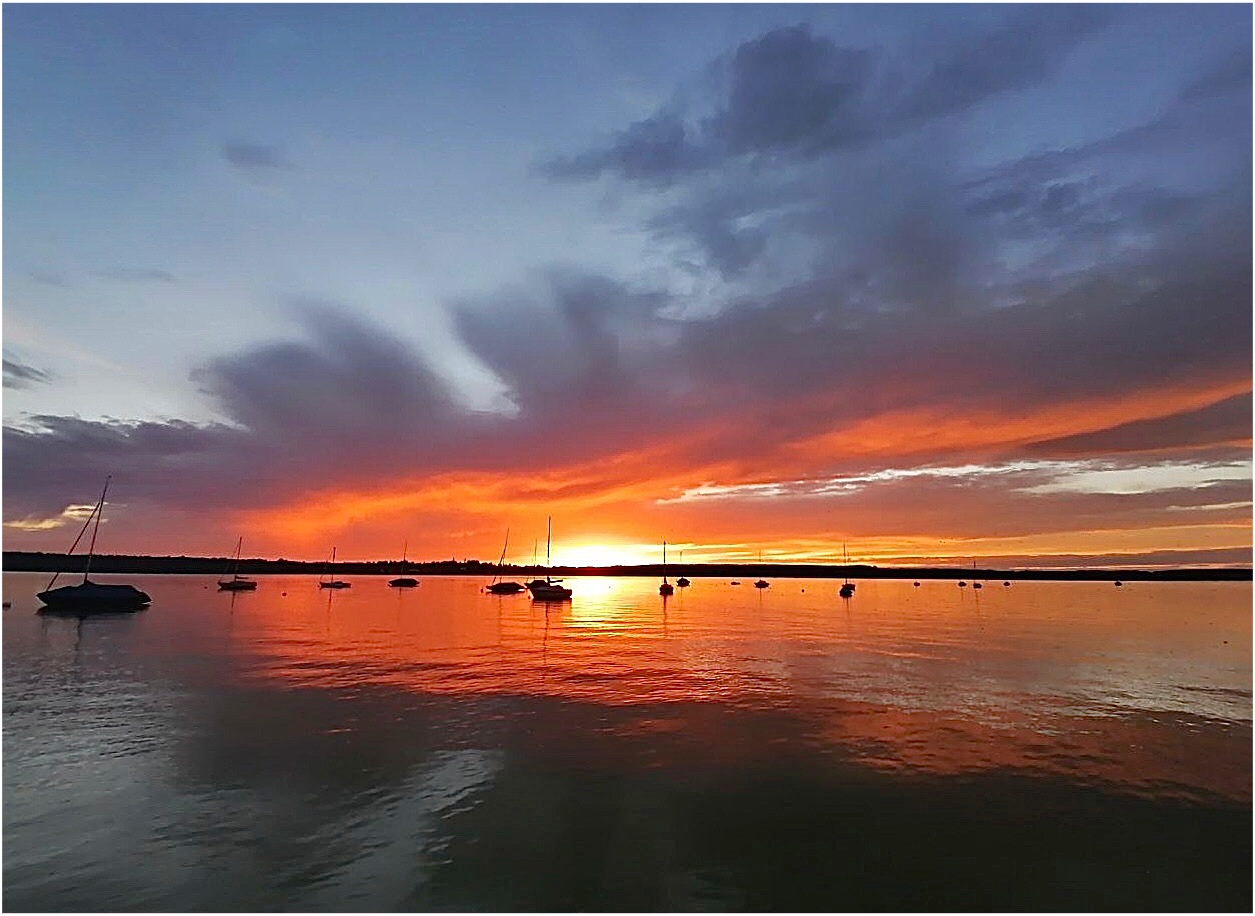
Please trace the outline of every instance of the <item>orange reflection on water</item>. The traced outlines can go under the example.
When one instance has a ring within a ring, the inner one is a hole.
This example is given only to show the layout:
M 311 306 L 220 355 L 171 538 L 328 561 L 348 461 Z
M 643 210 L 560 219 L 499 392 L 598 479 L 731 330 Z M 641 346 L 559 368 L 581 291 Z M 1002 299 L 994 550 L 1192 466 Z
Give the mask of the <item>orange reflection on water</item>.
M 990 583 L 984 591 L 959 590 L 953 582 L 862 581 L 854 600 L 842 601 L 831 580 L 775 580 L 767 590 L 704 579 L 664 600 L 654 579 L 570 578 L 574 599 L 554 605 L 481 593 L 482 580 L 432 577 L 411 593 L 388 589 L 383 580 L 357 578 L 351 591 L 329 595 L 303 579 L 283 580 L 289 596 L 277 599 L 277 580 L 236 604 L 234 637 L 249 660 L 248 677 L 321 687 L 383 686 L 427 693 L 522 696 L 642 709 L 634 730 L 678 754 L 752 756 L 768 753 L 742 729 L 712 726 L 728 712 L 767 717 L 762 741 L 801 744 L 878 769 L 947 774 L 1003 769 L 1119 784 L 1132 791 L 1250 799 L 1251 657 L 1250 585 L 1246 583 L 1131 583 L 1121 590 L 1108 583 Z

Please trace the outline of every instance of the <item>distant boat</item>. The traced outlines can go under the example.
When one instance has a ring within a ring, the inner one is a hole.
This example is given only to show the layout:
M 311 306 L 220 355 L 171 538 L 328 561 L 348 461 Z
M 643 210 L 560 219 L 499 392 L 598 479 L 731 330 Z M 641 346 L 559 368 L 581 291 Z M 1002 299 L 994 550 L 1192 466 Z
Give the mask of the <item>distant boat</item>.
M 239 576 L 238 571 L 242 541 L 242 535 L 237 541 L 237 546 L 233 563 L 228 571 L 232 573 L 232 578 L 218 580 L 218 589 L 226 591 L 237 591 L 256 590 L 257 582 L 247 577 Z
M 1010 581 L 1004 581 L 1003 585 L 1005 586 L 1003 587 L 1008 587 L 1011 585 Z
M 663 580 L 659 587 L 659 594 L 665 596 L 673 594 L 675 588 L 667 581 L 666 570 L 666 543 L 664 539 L 663 544 Z
M 689 579 L 681 575 L 676 581 L 676 587 L 683 588 L 688 588 L 691 584 Z M 680 554 L 680 563 L 682 564 L 683 551 L 681 549 Z
M 761 589 L 769 587 L 770 583 L 761 578 L 753 583 L 754 587 Z M 760 567 L 762 562 L 762 554 L 759 550 L 759 561 Z
M 741 585 L 741 581 L 739 581 L 734 580 L 730 582 L 730 585 L 734 586 L 738 586 Z
M 1119 580 L 1117 580 L 1113 583 L 1115 587 L 1122 587 L 1123 583 Z
M 515 594 L 525 590 L 525 586 L 517 582 L 501 580 L 501 574 L 508 545 L 509 529 L 507 528 L 505 540 L 498 565 L 498 571 L 489 585 L 485 587 L 485 591 L 498 595 Z
M 554 579 L 547 575 L 544 580 L 535 579 L 526 585 L 534 600 L 542 600 L 559 601 L 571 598 L 572 590 L 559 584 L 562 580 Z M 546 569 L 550 567 L 552 521 L 550 517 L 548 521 L 547 546 L 547 558 Z
M 921 586 L 921 584 L 918 580 L 913 583 L 913 586 L 917 588 Z
M 45 589 L 36 596 L 45 606 L 44 610 L 86 613 L 129 611 L 137 611 L 146 607 L 152 602 L 150 596 L 128 584 L 100 584 L 89 581 L 89 573 L 99 526 L 111 475 L 106 480 L 101 496 L 67 554 L 71 554 L 94 519 L 95 524 L 86 560 L 83 581 L 77 585 L 52 588 L 60 573 L 54 575 Z
M 318 584 L 319 588 L 341 589 L 351 587 L 351 583 L 341 580 L 336 579 L 334 570 L 335 566 L 336 547 L 333 546 L 328 566 L 328 573 L 323 575 L 330 575 L 330 579 L 324 580 L 321 575 Z
M 854 595 L 856 588 L 855 584 L 850 581 L 848 577 L 848 550 L 843 542 L 844 559 L 847 575 L 842 586 L 839 588 L 839 596 L 843 598 L 849 598 Z
M 984 587 L 982 582 L 975 581 L 975 576 L 972 585 L 973 589 L 980 589 Z M 973 570 L 975 575 L 976 568 L 976 560 L 973 560 Z
M 961 579 L 958 583 L 958 587 L 962 588 L 967 586 L 967 582 Z
M 419 580 L 406 576 L 396 577 L 388 581 L 389 587 L 400 588 L 411 588 L 419 586 Z M 407 570 L 408 540 L 403 544 L 403 557 L 401 563 L 401 570 L 404 574 Z

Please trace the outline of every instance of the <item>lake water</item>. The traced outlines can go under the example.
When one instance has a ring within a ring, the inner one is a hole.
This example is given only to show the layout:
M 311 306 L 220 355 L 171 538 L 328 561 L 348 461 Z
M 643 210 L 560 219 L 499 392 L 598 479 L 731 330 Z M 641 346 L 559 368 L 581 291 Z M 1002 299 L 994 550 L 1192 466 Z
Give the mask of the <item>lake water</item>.
M 651 579 L 570 579 L 575 599 L 555 606 L 481 594 L 478 578 L 429 578 L 411 592 L 362 576 L 345 592 L 318 591 L 313 577 L 263 577 L 255 594 L 220 594 L 204 576 L 119 576 L 153 595 L 146 612 L 83 620 L 34 614 L 45 575 L 5 573 L 3 638 L 3 890 L 6 910 L 1115 910 L 1251 910 L 1251 583 L 989 583 L 979 592 L 942 582 L 862 581 L 852 601 L 836 597 L 837 582 L 776 579 L 767 591 L 702 578 L 664 602 Z

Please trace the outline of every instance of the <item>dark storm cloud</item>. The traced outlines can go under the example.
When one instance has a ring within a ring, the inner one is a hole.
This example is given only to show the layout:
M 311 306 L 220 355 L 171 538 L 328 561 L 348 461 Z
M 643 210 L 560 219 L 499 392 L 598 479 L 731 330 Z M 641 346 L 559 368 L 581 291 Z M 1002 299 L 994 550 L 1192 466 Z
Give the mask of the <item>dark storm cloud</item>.
M 25 389 L 37 384 L 44 384 L 50 382 L 54 377 L 51 372 L 25 364 L 15 359 L 4 357 L 3 362 L 3 387 L 11 389 Z
M 277 147 L 253 142 L 230 142 L 224 145 L 222 153 L 226 161 L 231 165 L 241 170 L 254 172 L 291 169 L 292 165 Z
M 716 90 L 706 106 L 688 106 L 678 101 L 621 131 L 608 145 L 546 162 L 541 169 L 552 178 L 582 180 L 612 173 L 630 181 L 664 185 L 693 172 L 728 166 L 729 161 L 748 156 L 790 155 L 803 158 L 891 137 L 905 130 L 971 108 L 1000 93 L 1027 87 L 1049 77 L 1068 53 L 1106 18 L 1097 7 L 1026 8 L 1016 11 L 999 27 L 937 49 L 931 67 L 921 74 L 912 74 L 913 62 L 896 62 L 877 49 L 841 47 L 804 24 L 777 29 L 745 43 L 710 68 Z

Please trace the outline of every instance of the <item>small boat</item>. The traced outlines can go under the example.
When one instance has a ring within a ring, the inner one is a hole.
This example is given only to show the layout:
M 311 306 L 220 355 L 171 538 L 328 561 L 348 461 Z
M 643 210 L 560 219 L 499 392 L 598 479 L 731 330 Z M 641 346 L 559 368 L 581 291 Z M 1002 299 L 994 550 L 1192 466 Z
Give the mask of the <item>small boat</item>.
M 729 583 L 733 586 L 737 586 L 741 585 L 741 581 L 734 580 Z
M 247 577 L 239 576 L 238 571 L 242 541 L 242 535 L 238 540 L 233 563 L 229 571 L 232 575 L 230 579 L 220 579 L 217 584 L 219 590 L 228 591 L 241 591 L 256 590 L 257 582 Z
M 666 570 L 666 543 L 664 539 L 663 544 L 663 580 L 659 587 L 659 595 L 666 596 L 673 594 L 675 588 L 667 581 Z
M 967 586 L 967 582 L 962 580 L 961 579 L 958 583 L 958 587 L 963 588 Z
M 507 529 L 505 540 L 498 564 L 498 571 L 491 583 L 483 589 L 489 593 L 499 595 L 515 594 L 525 590 L 525 586 L 517 582 L 502 580 L 501 573 L 503 569 L 504 559 L 508 546 L 509 529 Z
M 770 583 L 761 578 L 753 583 L 754 587 L 761 589 L 769 587 Z M 762 554 L 759 550 L 759 561 L 760 567 L 762 562 Z
M 975 581 L 975 576 L 972 585 L 972 589 L 980 589 L 984 587 L 982 582 Z M 973 570 L 975 575 L 976 567 L 976 560 L 973 560 Z
M 91 563 L 108 487 L 111 479 L 111 474 L 106 480 L 101 496 L 67 554 L 72 554 L 90 524 L 95 521 L 82 583 L 53 589 L 52 586 L 61 573 L 54 574 L 45 589 L 36 596 L 45 606 L 42 611 L 67 612 L 84 614 L 129 611 L 137 611 L 146 607 L 151 603 L 151 596 L 128 584 L 102 584 L 89 581 Z
M 317 586 L 321 589 L 342 589 L 351 587 L 351 583 L 341 580 L 335 578 L 334 568 L 335 564 L 336 548 L 333 547 L 330 557 L 327 575 L 331 578 L 324 580 L 321 575 Z
M 562 601 L 572 598 L 572 590 L 559 584 L 561 580 L 546 576 L 545 580 L 535 579 L 530 582 L 526 586 L 534 600 L 549 601 Z M 546 568 L 549 568 L 550 560 L 552 521 L 550 517 L 548 524 L 547 545 L 547 561 Z
M 921 586 L 921 584 L 918 580 L 913 583 L 913 587 L 917 588 Z
M 396 577 L 388 581 L 389 587 L 400 588 L 411 588 L 419 586 L 419 580 L 406 576 Z M 408 552 L 408 542 L 406 541 L 403 547 L 403 558 L 401 562 L 401 571 L 406 572 L 406 563 Z
M 1003 586 L 1006 587 L 1010 587 L 1011 584 L 1010 581 L 1004 581 Z
M 1122 587 L 1123 585 L 1122 581 L 1118 580 L 1114 580 L 1114 586 L 1117 587 Z
M 854 595 L 856 588 L 855 584 L 850 581 L 848 577 L 848 550 L 845 544 L 843 543 L 844 558 L 847 574 L 843 584 L 839 589 L 839 596 L 843 598 L 849 598 Z
M 675 585 L 679 588 L 688 588 L 691 584 L 689 579 L 681 575 L 676 581 Z M 680 561 L 682 565 L 683 550 L 680 553 Z

